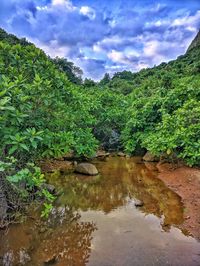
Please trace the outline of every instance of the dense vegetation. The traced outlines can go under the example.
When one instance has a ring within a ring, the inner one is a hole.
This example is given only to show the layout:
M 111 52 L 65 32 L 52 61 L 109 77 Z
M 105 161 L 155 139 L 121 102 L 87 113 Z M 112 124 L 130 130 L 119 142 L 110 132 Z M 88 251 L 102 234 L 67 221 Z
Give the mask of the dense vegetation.
M 168 157 L 179 158 L 185 161 L 190 166 L 200 164 L 200 103 L 200 46 L 198 45 L 191 49 L 184 55 L 175 60 L 168 63 L 163 63 L 155 68 L 141 70 L 139 73 L 133 73 L 126 71 L 117 73 L 107 82 L 106 87 L 115 93 L 123 93 L 127 102 L 127 107 L 124 116 L 124 128 L 121 133 L 121 139 L 124 149 L 129 153 L 134 153 L 143 148 L 150 151 L 156 155 L 163 155 Z
M 0 145 L 0 172 L 2 177 L 18 190 L 25 199 L 28 193 L 37 191 L 39 197 L 45 196 L 50 203 L 54 199 L 42 186 L 44 179 L 39 168 L 34 165 L 42 158 L 61 157 L 72 150 L 78 157 L 92 157 L 95 153 L 99 146 L 113 150 L 122 149 L 131 154 L 147 150 L 157 155 L 171 156 L 182 159 L 189 165 L 199 165 L 200 151 L 200 107 L 199 103 L 200 97 L 200 50 L 198 45 L 191 49 L 186 54 L 171 62 L 162 64 L 154 68 L 141 70 L 138 74 L 126 71 L 116 74 L 111 78 L 107 73 L 98 84 L 89 79 L 82 80 L 82 71 L 72 63 L 62 58 L 50 59 L 44 52 L 25 40 L 8 34 L 4 31 L 0 30 Z M 50 205 L 46 205 L 47 210 Z

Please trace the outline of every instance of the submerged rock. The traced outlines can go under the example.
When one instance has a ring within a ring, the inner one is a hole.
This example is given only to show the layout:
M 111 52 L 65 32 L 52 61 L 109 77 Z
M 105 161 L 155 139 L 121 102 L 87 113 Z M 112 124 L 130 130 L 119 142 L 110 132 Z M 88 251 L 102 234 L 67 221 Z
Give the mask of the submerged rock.
M 87 175 L 96 175 L 98 174 L 98 170 L 97 169 L 93 164 L 89 163 L 81 163 L 77 165 L 75 169 L 75 172 Z
M 143 201 L 137 199 L 135 200 L 134 201 L 134 205 L 137 207 L 142 207 L 144 205 Z
M 152 154 L 148 151 L 143 157 L 143 160 L 147 162 L 158 162 L 159 161 L 159 157 Z

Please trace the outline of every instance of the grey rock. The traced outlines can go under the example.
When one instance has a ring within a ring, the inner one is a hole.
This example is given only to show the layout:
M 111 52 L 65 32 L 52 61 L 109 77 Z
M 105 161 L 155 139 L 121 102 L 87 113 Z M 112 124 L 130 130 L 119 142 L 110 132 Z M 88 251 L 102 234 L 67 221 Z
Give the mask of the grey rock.
M 126 154 L 122 152 L 118 152 L 117 155 L 121 157 L 125 157 L 126 155 Z
M 93 164 L 89 163 L 81 163 L 77 165 L 75 169 L 75 172 L 80 173 L 86 175 L 96 175 L 98 174 L 98 170 L 97 169 Z

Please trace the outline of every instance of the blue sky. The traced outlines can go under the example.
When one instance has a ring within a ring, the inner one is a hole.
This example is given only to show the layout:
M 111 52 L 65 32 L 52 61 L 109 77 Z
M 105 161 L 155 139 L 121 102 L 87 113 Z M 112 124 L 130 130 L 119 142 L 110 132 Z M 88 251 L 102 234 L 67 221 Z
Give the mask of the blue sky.
M 179 55 L 184 53 L 191 41 L 197 33 L 200 27 L 200 0 L 128 0 L 124 1 L 120 0 L 70 0 L 0 0 L 0 26 L 9 32 L 15 34 L 20 37 L 25 37 L 34 43 L 52 57 L 58 56 L 67 58 L 83 69 L 85 76 L 98 80 L 107 72 L 111 74 L 124 70 L 138 71 L 142 68 L 154 66 L 164 61 L 168 61 L 175 58 Z

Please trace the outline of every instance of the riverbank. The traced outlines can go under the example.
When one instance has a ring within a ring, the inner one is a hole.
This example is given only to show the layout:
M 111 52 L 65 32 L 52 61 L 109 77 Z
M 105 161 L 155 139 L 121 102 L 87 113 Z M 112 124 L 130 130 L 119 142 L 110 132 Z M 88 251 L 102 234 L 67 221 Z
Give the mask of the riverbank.
M 200 239 L 200 169 L 187 167 L 186 166 L 172 167 L 172 165 L 166 163 L 164 164 L 158 163 L 157 167 L 159 171 L 158 178 L 162 180 L 166 185 L 180 196 L 184 205 L 184 221 L 180 228 L 187 231 L 195 238 Z

